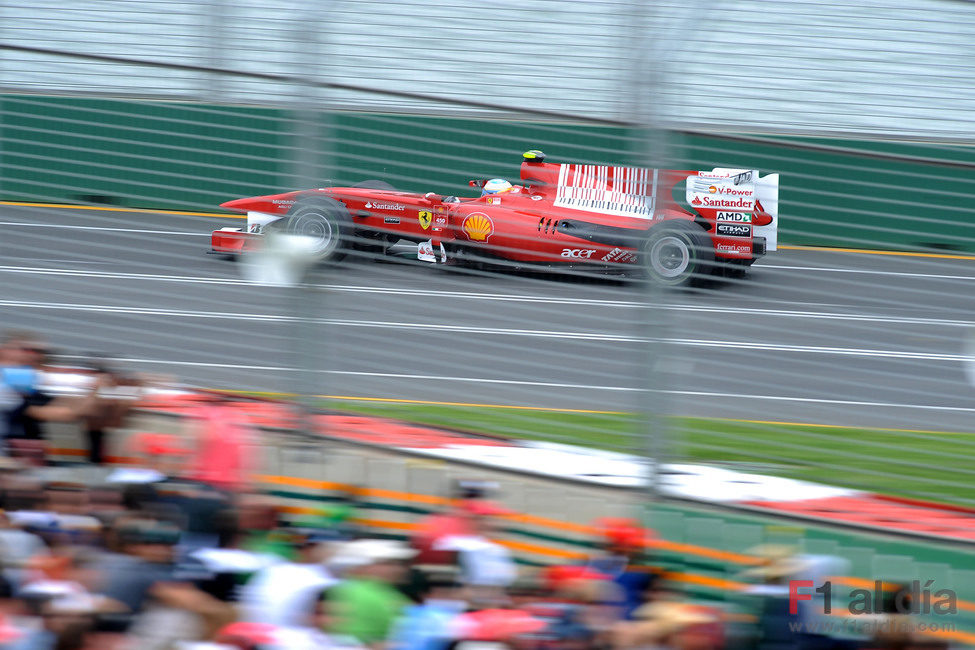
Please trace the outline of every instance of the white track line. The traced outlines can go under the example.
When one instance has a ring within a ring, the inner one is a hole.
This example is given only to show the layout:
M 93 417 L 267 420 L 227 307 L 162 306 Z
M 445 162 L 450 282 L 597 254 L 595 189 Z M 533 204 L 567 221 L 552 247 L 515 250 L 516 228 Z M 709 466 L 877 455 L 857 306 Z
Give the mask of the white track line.
M 744 341 L 720 341 L 677 338 L 649 338 L 589 332 L 480 327 L 431 323 L 409 323 L 382 321 L 321 318 L 308 319 L 270 314 L 253 314 L 195 311 L 66 303 L 50 303 L 26 301 L 0 300 L 0 306 L 35 309 L 105 313 L 246 321 L 292 322 L 302 321 L 346 327 L 375 328 L 382 329 L 469 333 L 499 336 L 511 336 L 607 342 L 647 342 L 652 341 L 680 346 L 753 350 L 850 356 L 958 362 L 968 361 L 967 355 L 858 348 L 778 344 Z
M 750 399 L 771 401 L 853 406 L 914 409 L 936 411 L 975 413 L 975 407 L 959 407 L 896 403 L 761 395 L 675 390 L 659 390 L 651 391 L 639 388 L 614 386 L 543 382 L 432 375 L 325 370 L 314 370 L 313 374 L 371 377 L 393 379 L 493 384 L 522 386 L 526 385 L 590 391 L 635 392 L 651 392 L 670 395 L 733 399 Z M 151 365 L 191 367 L 208 367 L 232 370 L 248 370 L 294 372 L 294 368 L 283 366 L 269 366 L 182 361 L 136 358 L 113 358 L 117 362 Z M 65 355 L 65 359 L 85 359 L 88 357 Z
M 46 224 L 15 222 L 0 222 L 0 226 L 9 227 L 25 227 L 46 228 L 67 229 L 89 231 L 107 231 L 131 233 L 187 236 L 202 237 L 211 237 L 210 233 L 157 230 L 140 229 L 109 227 L 82 226 L 74 225 Z
M 641 302 L 617 300 L 573 298 L 558 298 L 509 294 L 471 293 L 465 292 L 323 284 L 311 286 L 315 288 L 347 293 L 377 294 L 436 298 L 456 298 L 483 301 L 514 302 L 599 306 L 611 308 L 647 308 L 651 306 Z M 793 318 L 806 318 L 898 324 L 910 324 L 967 327 L 975 326 L 975 320 L 944 319 L 920 317 L 900 317 L 779 309 L 660 304 L 651 307 L 678 312 L 695 312 L 721 314 L 745 314 Z M 68 270 L 0 265 L 0 273 L 99 278 L 106 279 L 137 280 L 197 284 L 230 285 L 260 289 L 260 285 L 243 280 L 223 278 L 82 270 Z

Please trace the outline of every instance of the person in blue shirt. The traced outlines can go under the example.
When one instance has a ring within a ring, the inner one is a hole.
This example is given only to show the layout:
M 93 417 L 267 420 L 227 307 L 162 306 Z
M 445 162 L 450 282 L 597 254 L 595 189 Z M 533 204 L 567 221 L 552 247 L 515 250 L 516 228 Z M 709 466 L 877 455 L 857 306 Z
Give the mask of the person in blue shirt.
M 453 640 L 453 630 L 452 625 L 456 618 L 466 610 L 467 604 L 460 596 L 459 574 L 456 568 L 445 566 L 420 574 L 419 579 L 422 602 L 408 607 L 391 635 L 391 650 L 445 650 Z

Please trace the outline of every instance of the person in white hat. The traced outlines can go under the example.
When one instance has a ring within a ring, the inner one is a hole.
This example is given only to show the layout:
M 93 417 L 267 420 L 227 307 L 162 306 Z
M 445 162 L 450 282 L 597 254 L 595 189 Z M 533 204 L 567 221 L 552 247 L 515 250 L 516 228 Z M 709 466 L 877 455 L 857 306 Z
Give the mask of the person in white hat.
M 378 539 L 367 539 L 348 542 L 340 547 L 329 565 L 344 575 L 345 580 L 329 590 L 327 605 L 331 633 L 353 637 L 364 645 L 379 649 L 388 639 L 393 626 L 409 602 L 407 598 L 397 587 L 405 577 L 407 569 L 406 561 L 414 557 L 417 552 L 400 542 Z

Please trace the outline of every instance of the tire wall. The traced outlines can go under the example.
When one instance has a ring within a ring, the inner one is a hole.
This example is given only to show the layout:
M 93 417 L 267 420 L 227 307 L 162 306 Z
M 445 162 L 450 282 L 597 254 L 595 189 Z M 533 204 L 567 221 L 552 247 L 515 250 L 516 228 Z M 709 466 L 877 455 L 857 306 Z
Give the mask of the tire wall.
M 100 204 L 130 207 L 207 211 L 232 198 L 296 189 L 295 162 L 304 143 L 296 136 L 299 117 L 286 109 L 107 98 L 0 94 L 0 200 Z M 975 238 L 966 236 L 975 211 L 968 197 L 975 191 L 975 148 L 934 142 L 901 142 L 832 137 L 672 132 L 667 152 L 673 168 L 749 167 L 780 174 L 780 243 L 785 244 L 916 250 L 975 251 Z M 634 135 L 621 127 L 522 122 L 510 120 L 345 112 L 316 113 L 314 129 L 323 152 L 315 162 L 323 184 L 351 184 L 373 177 L 407 190 L 463 194 L 469 179 L 516 175 L 522 150 L 541 147 L 554 160 L 625 164 L 640 147 Z

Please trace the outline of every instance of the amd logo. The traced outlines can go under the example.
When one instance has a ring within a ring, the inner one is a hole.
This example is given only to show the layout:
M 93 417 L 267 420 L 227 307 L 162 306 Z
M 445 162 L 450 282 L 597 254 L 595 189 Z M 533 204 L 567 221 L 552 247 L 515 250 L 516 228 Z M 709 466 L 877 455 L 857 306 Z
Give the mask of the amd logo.
M 716 217 L 718 221 L 728 221 L 749 223 L 752 219 L 752 215 L 750 213 L 718 211 Z

